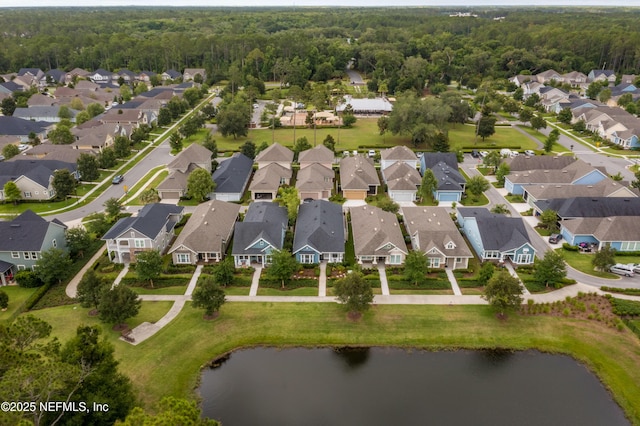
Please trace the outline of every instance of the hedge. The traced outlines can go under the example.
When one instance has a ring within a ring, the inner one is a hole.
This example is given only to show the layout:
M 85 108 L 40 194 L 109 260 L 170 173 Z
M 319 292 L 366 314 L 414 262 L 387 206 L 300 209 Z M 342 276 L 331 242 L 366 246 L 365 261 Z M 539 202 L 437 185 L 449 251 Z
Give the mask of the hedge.
M 285 282 L 285 288 L 288 289 L 298 288 L 305 287 L 318 287 L 318 281 L 313 279 L 298 279 L 296 280 L 290 280 L 287 282 Z M 281 289 L 282 287 L 282 282 L 279 280 L 274 280 L 266 278 L 261 278 L 259 284 L 261 287 Z
M 171 277 L 160 277 L 153 280 L 153 288 L 161 288 L 179 286 L 187 286 L 189 282 L 189 278 Z M 149 281 L 142 281 L 136 277 L 126 277 L 122 279 L 121 283 L 131 287 L 151 287 Z
M 392 280 L 388 281 L 388 285 L 390 289 L 403 290 L 421 289 L 424 290 L 426 289 L 431 290 L 447 290 L 451 288 L 449 281 L 436 279 L 427 279 L 421 282 L 416 285 L 412 282 L 405 279 L 400 280 Z
M 166 270 L 162 273 L 169 274 L 183 274 L 194 273 L 196 269 L 196 267 L 197 266 L 188 264 L 189 265 L 177 265 L 169 264 L 166 268 Z
M 482 287 L 482 285 L 477 279 L 469 278 L 460 278 L 458 279 L 457 280 L 458 286 L 461 288 L 469 288 Z
M 640 289 L 634 288 L 618 288 L 614 287 L 602 286 L 601 289 L 603 291 L 615 293 L 617 293 L 629 295 L 640 295 Z
M 577 252 L 578 250 L 579 252 L 579 248 L 578 246 L 574 246 L 567 243 L 563 243 L 562 246 L 564 250 Z
M 611 303 L 613 308 L 613 312 L 617 315 L 622 316 L 640 316 L 640 302 L 636 301 L 612 298 Z
M 16 273 L 15 279 L 19 286 L 25 288 L 32 288 L 41 287 L 44 283 L 36 274 L 35 272 L 26 270 L 21 270 Z

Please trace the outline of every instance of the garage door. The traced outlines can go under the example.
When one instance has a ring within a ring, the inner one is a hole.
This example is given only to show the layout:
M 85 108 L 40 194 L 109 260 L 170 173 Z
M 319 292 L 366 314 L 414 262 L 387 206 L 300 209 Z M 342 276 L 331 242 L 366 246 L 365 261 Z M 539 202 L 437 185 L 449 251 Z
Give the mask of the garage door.
M 390 195 L 393 200 L 399 202 L 409 202 L 413 201 L 413 195 L 412 193 L 402 192 L 391 192 Z
M 453 192 L 446 192 L 442 193 L 443 192 L 439 193 L 438 200 L 441 201 L 448 201 L 450 202 L 459 201 L 459 193 Z
M 317 193 L 302 192 L 301 194 L 300 192 L 300 199 L 304 200 L 305 199 L 317 199 Z
M 164 191 L 159 194 L 162 199 L 171 199 L 175 200 L 180 198 L 180 193 L 177 191 Z

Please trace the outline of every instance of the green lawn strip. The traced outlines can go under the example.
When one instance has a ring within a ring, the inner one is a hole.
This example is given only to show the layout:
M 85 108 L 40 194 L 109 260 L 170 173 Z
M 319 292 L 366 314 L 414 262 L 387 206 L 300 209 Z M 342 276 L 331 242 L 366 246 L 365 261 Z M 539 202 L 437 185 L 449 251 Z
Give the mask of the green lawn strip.
M 462 199 L 460 202 L 461 205 L 469 207 L 470 206 L 484 206 L 490 203 L 487 197 L 483 194 L 482 194 L 477 198 L 473 198 L 473 196 L 468 196 Z
M 615 398 L 635 424 L 640 424 L 640 369 L 640 341 L 630 332 L 621 333 L 596 322 L 557 317 L 511 315 L 507 321 L 499 321 L 487 306 L 449 306 L 381 305 L 374 307 L 359 321 L 348 321 L 343 309 L 336 304 L 290 303 L 228 303 L 222 308 L 220 317 L 214 321 L 203 321 L 201 311 L 187 304 L 178 317 L 151 338 L 135 346 L 116 340 L 118 335 L 110 331 L 107 336 L 115 344 L 121 370 L 133 380 L 144 404 L 150 406 L 164 396 L 195 397 L 194 389 L 199 379 L 200 369 L 209 361 L 231 350 L 255 345 L 296 346 L 338 345 L 395 346 L 427 348 L 435 350 L 449 348 L 486 348 L 535 349 L 569 354 L 586 363 L 614 393 Z M 54 334 L 64 341 L 71 335 L 79 324 L 97 321 L 87 317 L 86 310 L 73 311 L 67 307 L 38 312 L 40 316 L 54 325 Z
M 9 297 L 9 303 L 8 307 L 6 311 L 0 311 L 0 322 L 2 321 L 9 320 L 14 314 L 17 310 L 21 308 L 24 303 L 36 290 L 36 288 L 23 288 L 16 285 L 12 285 L 10 286 L 6 286 L 0 287 L 0 291 L 4 291 Z
M 182 295 L 185 293 L 187 286 L 169 286 L 167 287 L 163 287 L 155 289 L 144 287 L 129 287 L 138 294 L 143 295 Z
M 156 188 L 169 174 L 168 170 L 164 170 L 157 175 L 154 179 L 146 183 L 145 189 Z M 126 204 L 130 205 L 142 205 L 143 203 L 138 196 L 136 199 L 129 203 Z M 128 192 L 131 194 L 135 194 L 136 190 L 129 190 Z M 149 175 L 148 173 L 149 179 L 154 174 Z M 165 166 L 160 166 L 163 167 Z
M 593 253 L 583 253 L 566 250 L 560 248 L 555 250 L 558 251 L 564 256 L 566 262 L 572 267 L 584 273 L 601 278 L 608 278 L 614 280 L 619 279 L 618 275 L 612 273 L 594 270 L 591 261 L 593 257 Z M 640 263 L 640 256 L 616 256 L 614 260 L 618 263 Z
M 452 295 L 454 294 L 452 290 L 440 290 L 418 289 L 413 290 L 407 289 L 390 289 L 390 294 L 393 295 Z
M 484 288 L 482 287 L 472 287 L 462 288 L 461 286 L 461 291 L 463 295 L 480 295 L 484 294 Z
M 237 295 L 242 296 L 248 296 L 250 292 L 250 287 L 227 286 L 222 288 L 227 296 L 233 296 Z
M 128 188 L 128 192 L 132 194 L 139 190 L 144 186 L 146 185 L 148 181 L 152 178 L 155 173 L 161 170 L 167 166 L 164 165 L 160 165 L 148 171 L 143 178 L 139 180 L 132 186 Z
M 318 287 L 303 287 L 288 289 L 280 289 L 259 287 L 257 295 L 260 296 L 318 296 Z

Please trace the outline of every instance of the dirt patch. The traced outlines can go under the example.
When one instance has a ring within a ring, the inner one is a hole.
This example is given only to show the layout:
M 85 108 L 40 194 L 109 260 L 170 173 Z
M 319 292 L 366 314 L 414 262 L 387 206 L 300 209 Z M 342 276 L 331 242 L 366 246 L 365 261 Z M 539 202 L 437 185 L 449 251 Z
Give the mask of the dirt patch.
M 296 279 L 303 278 L 308 278 L 317 279 L 314 269 L 303 269 L 299 271 L 294 275 L 295 280 Z
M 88 314 L 90 317 L 94 317 L 98 315 L 99 313 L 97 309 L 91 309 L 88 313 Z
M 220 314 L 218 310 L 211 315 L 203 315 L 203 319 L 208 320 L 213 320 L 219 317 Z
M 121 334 L 128 334 L 126 333 L 129 329 L 128 325 L 125 323 L 121 323 L 119 324 L 115 324 L 112 328 L 112 330 L 119 332 L 121 332 Z
M 352 321 L 358 321 L 362 317 L 362 313 L 360 312 L 355 311 L 351 311 L 347 313 L 347 318 Z

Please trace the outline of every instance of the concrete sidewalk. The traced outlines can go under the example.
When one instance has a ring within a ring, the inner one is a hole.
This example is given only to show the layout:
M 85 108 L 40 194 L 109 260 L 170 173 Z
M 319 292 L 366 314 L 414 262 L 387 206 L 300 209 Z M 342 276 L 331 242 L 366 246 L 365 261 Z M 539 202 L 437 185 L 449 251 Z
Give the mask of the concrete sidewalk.
M 327 265 L 326 262 L 321 262 L 319 266 L 320 270 L 320 275 L 318 281 L 318 296 L 321 297 L 325 297 L 326 295 L 326 269 Z
M 75 298 L 77 293 L 77 287 L 82 278 L 88 269 L 90 269 L 93 265 L 100 257 L 103 253 L 106 246 L 104 243 L 96 253 L 78 273 L 71 279 L 65 290 L 66 295 L 71 298 Z
M 388 296 L 390 295 L 390 291 L 388 286 L 388 282 L 386 272 L 385 266 L 383 265 L 378 265 L 378 269 L 380 278 L 381 287 L 382 295 Z
M 462 293 L 456 279 L 454 274 L 453 271 L 448 268 L 444 268 L 454 293 L 454 295 L 458 296 L 462 296 Z
M 255 270 L 252 278 L 252 282 L 249 294 L 249 296 L 257 296 L 257 293 L 259 285 L 259 281 L 262 269 L 261 265 L 254 268 L 256 269 Z

